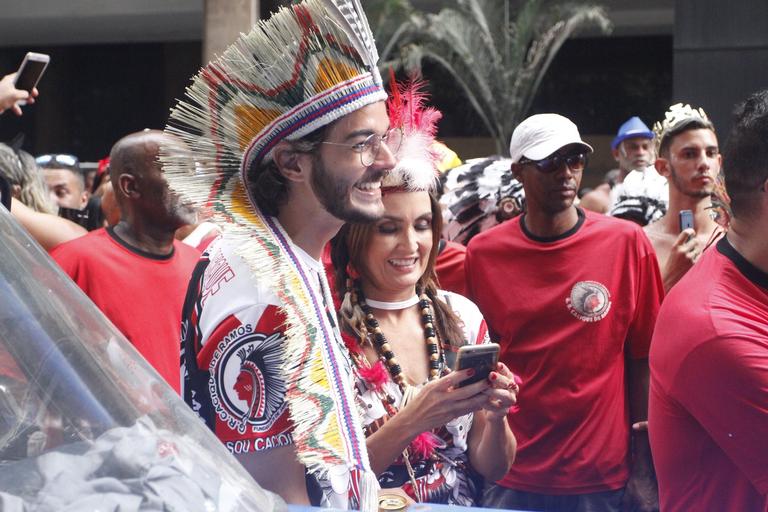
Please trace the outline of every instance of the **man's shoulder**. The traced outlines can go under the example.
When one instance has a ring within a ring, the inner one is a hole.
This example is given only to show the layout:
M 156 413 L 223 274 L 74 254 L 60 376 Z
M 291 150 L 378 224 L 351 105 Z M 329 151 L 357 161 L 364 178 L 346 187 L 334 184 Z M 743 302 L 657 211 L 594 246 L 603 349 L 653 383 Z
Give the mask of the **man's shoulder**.
M 105 248 L 113 244 L 105 228 L 100 228 L 84 235 L 56 246 L 50 253 L 51 257 L 58 262 L 72 258 L 76 258 L 80 261 L 87 261 L 89 256 L 96 258 L 104 257 L 101 253 Z
M 237 311 L 247 306 L 256 306 L 279 305 L 279 299 L 273 291 L 266 278 L 262 278 L 258 269 L 252 269 L 237 252 L 237 243 L 222 237 L 209 246 L 202 259 L 205 268 L 200 277 L 199 293 L 201 297 L 201 302 L 204 307 L 216 305 L 216 309 L 223 308 L 231 312 Z
M 180 241 L 174 239 L 174 251 L 177 255 L 179 262 L 183 265 L 194 266 L 200 258 L 201 254 L 199 250 Z
M 495 247 L 503 242 L 512 240 L 522 234 L 519 228 L 520 216 L 495 226 L 474 236 L 467 245 L 467 253 L 471 253 L 484 250 Z
M 609 231 L 615 235 L 620 234 L 635 236 L 643 231 L 642 227 L 634 222 L 612 216 L 584 210 L 586 219 L 585 226 L 586 230 L 601 231 Z

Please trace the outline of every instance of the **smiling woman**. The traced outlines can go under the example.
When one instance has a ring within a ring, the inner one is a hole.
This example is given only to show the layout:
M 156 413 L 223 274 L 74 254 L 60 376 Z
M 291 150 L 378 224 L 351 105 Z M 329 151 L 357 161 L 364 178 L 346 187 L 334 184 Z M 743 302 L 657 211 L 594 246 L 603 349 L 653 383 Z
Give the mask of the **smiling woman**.
M 450 371 L 457 347 L 488 342 L 487 327 L 477 307 L 464 297 L 437 289 L 434 267 L 442 223 L 441 209 L 430 191 L 435 183 L 435 163 L 430 150 L 439 113 L 424 109 L 416 88 L 399 91 L 404 104 L 390 103 L 390 116 L 394 126 L 404 126 L 404 137 L 396 168 L 384 179 L 382 190 L 384 215 L 374 223 L 345 225 L 332 243 L 332 257 L 336 273 L 337 289 L 345 292 L 339 317 L 357 383 L 359 406 L 366 413 L 363 420 L 372 467 L 383 489 L 400 489 L 410 500 L 470 506 L 474 504 L 477 491 L 473 471 L 490 480 L 502 477 L 515 457 L 516 442 L 506 422 L 507 409 L 516 403 L 517 385 L 511 372 L 503 364 L 495 368 L 488 379 L 458 387 L 474 370 Z M 320 485 L 334 487 L 332 476 Z

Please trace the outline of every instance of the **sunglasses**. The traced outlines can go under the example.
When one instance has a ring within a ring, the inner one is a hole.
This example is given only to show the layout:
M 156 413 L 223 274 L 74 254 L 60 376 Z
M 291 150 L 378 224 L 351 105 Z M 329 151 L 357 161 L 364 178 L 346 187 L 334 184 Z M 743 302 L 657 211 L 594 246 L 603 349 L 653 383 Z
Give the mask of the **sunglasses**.
M 38 166 L 44 168 L 56 168 L 60 167 L 67 168 L 75 168 L 79 167 L 79 162 L 76 156 L 68 154 L 47 154 L 36 157 L 35 161 Z
M 560 169 L 564 163 L 572 170 L 577 172 L 581 171 L 585 168 L 587 161 L 587 155 L 583 153 L 567 155 L 557 155 L 547 158 L 539 160 L 530 160 L 524 158 L 520 160 L 519 164 L 530 164 L 536 167 L 537 171 L 547 174 L 552 173 Z

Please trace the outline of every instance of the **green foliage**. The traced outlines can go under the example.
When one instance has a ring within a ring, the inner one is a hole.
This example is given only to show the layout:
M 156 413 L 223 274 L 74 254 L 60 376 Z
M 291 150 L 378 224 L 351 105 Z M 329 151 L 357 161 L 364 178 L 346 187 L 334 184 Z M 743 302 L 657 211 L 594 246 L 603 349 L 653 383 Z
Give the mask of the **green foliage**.
M 429 59 L 443 66 L 464 94 L 494 139 L 499 153 L 505 153 L 514 128 L 527 113 L 543 76 L 565 40 L 578 30 L 587 27 L 595 27 L 604 33 L 610 31 L 610 24 L 602 8 L 585 2 L 564 2 L 553 0 L 452 0 L 453 7 L 443 8 L 437 15 L 416 10 L 408 0 L 366 0 L 365 5 L 381 56 L 380 68 L 385 77 L 390 67 L 419 72 L 424 59 Z

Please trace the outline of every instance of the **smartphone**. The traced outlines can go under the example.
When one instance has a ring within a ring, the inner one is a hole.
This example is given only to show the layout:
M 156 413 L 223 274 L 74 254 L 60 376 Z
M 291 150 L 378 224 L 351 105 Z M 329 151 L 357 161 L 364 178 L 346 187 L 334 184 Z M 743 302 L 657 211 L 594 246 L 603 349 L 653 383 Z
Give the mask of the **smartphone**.
M 18 89 L 27 91 L 31 93 L 32 89 L 36 86 L 43 74 L 50 60 L 49 55 L 40 53 L 28 52 L 25 56 L 16 74 L 14 85 Z M 26 104 L 22 100 L 19 104 Z
M 681 232 L 686 229 L 690 228 L 694 229 L 694 223 L 693 214 L 691 210 L 681 210 L 679 213 L 679 223 Z
M 490 372 L 495 370 L 499 358 L 500 346 L 495 343 L 478 345 L 466 345 L 459 348 L 454 371 L 466 370 L 473 367 L 475 374 L 461 382 L 457 387 L 462 387 L 488 378 Z

